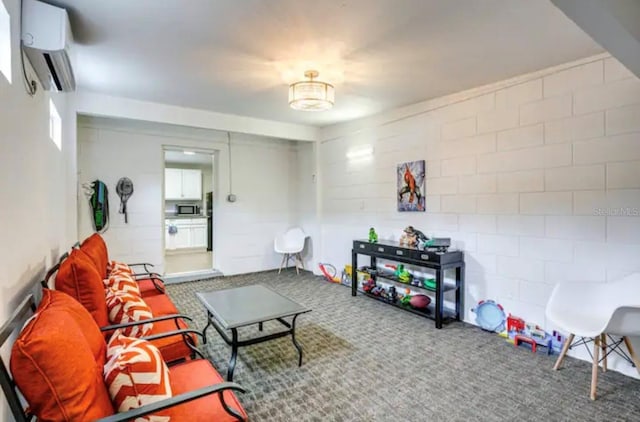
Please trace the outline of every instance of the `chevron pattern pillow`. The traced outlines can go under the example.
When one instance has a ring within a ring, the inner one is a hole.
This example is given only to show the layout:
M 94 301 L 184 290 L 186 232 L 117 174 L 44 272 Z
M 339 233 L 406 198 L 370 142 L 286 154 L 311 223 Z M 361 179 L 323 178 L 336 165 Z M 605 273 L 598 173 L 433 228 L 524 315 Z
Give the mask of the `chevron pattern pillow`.
M 172 397 L 172 392 L 169 377 L 169 370 L 158 349 L 148 341 L 125 336 L 120 332 L 116 332 L 109 341 L 107 348 L 107 361 L 104 366 L 104 376 L 107 387 L 114 406 L 119 412 L 123 412 L 165 399 Z M 166 422 L 170 420 L 167 411 L 162 411 L 151 415 L 136 419 L 136 422 Z
M 119 324 L 137 321 L 152 319 L 153 315 L 151 309 L 140 296 L 125 291 L 108 289 L 106 295 L 106 302 L 109 320 L 112 324 Z M 150 322 L 145 324 L 125 328 L 121 330 L 125 336 L 138 337 L 143 337 L 149 334 L 153 327 L 153 323 Z
M 131 268 L 125 263 L 123 263 L 115 261 L 109 261 L 107 264 L 107 274 L 110 275 L 114 273 L 122 273 L 133 274 L 133 272 Z
M 106 289 L 109 289 L 127 292 L 137 296 L 141 296 L 141 293 L 138 284 L 129 273 L 121 272 L 112 272 L 107 279 L 103 280 Z

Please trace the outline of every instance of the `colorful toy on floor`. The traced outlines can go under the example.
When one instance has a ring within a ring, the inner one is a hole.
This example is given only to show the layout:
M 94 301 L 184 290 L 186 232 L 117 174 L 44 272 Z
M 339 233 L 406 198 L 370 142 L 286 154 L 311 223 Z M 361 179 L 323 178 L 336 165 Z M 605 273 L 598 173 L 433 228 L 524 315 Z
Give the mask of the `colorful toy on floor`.
M 341 283 L 342 280 L 337 276 L 337 272 L 336 268 L 332 265 L 327 263 L 319 263 L 319 266 L 320 270 L 326 279 L 331 282 L 337 283 Z
M 476 313 L 476 324 L 485 330 L 500 333 L 505 329 L 506 316 L 503 307 L 492 300 L 481 300 L 475 308 L 470 311 Z
M 521 318 L 509 314 L 507 318 L 507 325 L 506 332 L 501 334 L 505 338 L 516 347 L 522 344 L 528 344 L 534 354 L 539 346 L 545 347 L 548 355 L 554 352 L 559 353 L 566 339 L 559 333 L 555 331 L 550 335 L 537 325 L 533 323 L 526 322 Z

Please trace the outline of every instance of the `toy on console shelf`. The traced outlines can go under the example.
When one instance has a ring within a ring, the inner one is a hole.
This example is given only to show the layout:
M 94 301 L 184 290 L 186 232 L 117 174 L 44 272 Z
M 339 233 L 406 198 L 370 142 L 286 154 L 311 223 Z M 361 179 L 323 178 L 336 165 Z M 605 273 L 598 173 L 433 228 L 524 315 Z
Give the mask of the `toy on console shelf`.
M 409 301 L 409 303 L 413 308 L 418 309 L 426 309 L 429 305 L 431 301 L 431 300 L 428 296 L 420 294 L 419 294 L 412 296 Z
M 399 264 L 396 268 L 394 272 L 394 276 L 399 279 L 397 280 L 404 283 L 409 283 L 412 279 L 413 277 L 411 273 L 407 270 L 405 268 L 403 264 Z
M 427 278 L 422 281 L 424 287 L 428 289 L 435 290 L 436 288 L 436 280 L 433 278 Z
M 371 243 L 377 243 L 378 239 L 378 236 L 374 228 L 372 226 L 369 230 L 368 241 Z
M 372 294 L 376 296 L 384 297 L 385 295 L 385 291 L 384 287 L 376 285 L 370 292 Z
M 363 291 L 367 293 L 371 293 L 372 291 L 376 286 L 376 284 L 374 280 L 370 278 L 370 279 L 367 280 L 363 282 L 362 287 Z
M 390 286 L 387 291 L 387 298 L 393 303 L 395 303 L 397 300 L 397 294 L 395 286 Z
M 420 231 L 415 229 L 411 226 L 407 226 L 404 230 L 399 240 L 399 244 L 411 247 L 417 247 L 419 243 L 421 243 L 427 240 L 427 237 Z

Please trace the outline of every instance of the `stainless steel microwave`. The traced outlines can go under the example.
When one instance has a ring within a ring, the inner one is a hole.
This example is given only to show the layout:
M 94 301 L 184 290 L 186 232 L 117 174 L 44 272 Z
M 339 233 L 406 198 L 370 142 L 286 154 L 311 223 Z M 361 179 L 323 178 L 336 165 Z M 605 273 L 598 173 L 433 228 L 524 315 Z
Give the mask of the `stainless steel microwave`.
M 176 207 L 176 213 L 179 215 L 199 215 L 200 213 L 200 207 L 196 205 L 190 204 L 177 204 Z

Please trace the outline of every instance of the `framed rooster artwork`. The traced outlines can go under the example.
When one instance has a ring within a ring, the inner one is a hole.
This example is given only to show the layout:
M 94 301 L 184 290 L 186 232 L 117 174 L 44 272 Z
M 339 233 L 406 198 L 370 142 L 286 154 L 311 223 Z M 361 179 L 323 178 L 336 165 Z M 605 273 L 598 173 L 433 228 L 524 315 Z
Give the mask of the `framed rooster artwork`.
M 398 211 L 402 212 L 407 211 L 416 211 L 425 212 L 425 194 L 426 196 L 425 181 L 426 169 L 425 160 L 419 160 L 398 164 L 397 169 L 397 197 Z

